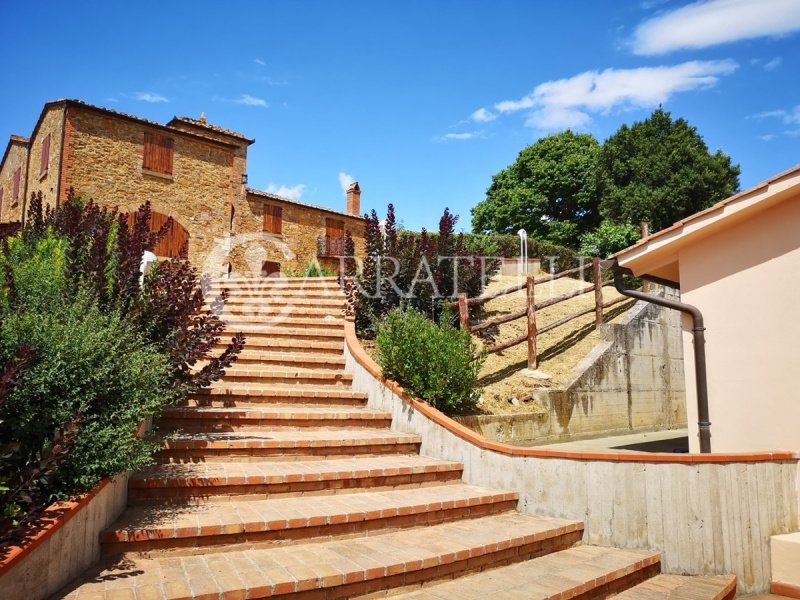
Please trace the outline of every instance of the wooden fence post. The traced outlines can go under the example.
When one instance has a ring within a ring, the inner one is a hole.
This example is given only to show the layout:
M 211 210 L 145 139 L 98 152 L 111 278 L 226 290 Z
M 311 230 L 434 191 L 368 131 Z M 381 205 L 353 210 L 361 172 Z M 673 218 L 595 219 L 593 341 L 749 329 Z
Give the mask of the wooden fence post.
M 458 299 L 459 317 L 461 329 L 465 331 L 469 332 L 469 317 L 467 301 L 467 294 L 462 292 L 458 294 Z
M 600 260 L 599 257 L 594 257 L 592 262 L 595 302 L 595 308 L 596 328 L 599 329 L 603 322 L 603 298 L 601 272 Z
M 527 306 L 527 334 L 528 356 L 528 369 L 537 369 L 538 363 L 536 341 L 537 331 L 535 315 L 534 286 L 534 277 L 528 274 L 526 284 Z

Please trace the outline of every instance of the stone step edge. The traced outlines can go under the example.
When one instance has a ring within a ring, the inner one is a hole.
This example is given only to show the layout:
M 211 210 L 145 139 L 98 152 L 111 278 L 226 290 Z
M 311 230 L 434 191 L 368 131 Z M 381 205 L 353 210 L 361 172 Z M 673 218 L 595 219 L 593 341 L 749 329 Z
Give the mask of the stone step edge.
M 697 588 L 691 593 L 681 592 L 679 585 L 676 589 L 675 583 L 685 583 L 687 588 L 693 586 L 712 587 L 718 589 L 713 596 L 702 596 L 704 600 L 731 600 L 736 596 L 737 578 L 733 575 L 715 575 L 711 576 L 660 574 L 621 592 L 616 596 L 622 600 L 649 600 L 656 594 L 674 600 L 694 600 L 698 599 Z
M 652 575 L 652 570 L 660 568 L 661 556 L 657 551 L 646 555 L 634 556 L 623 559 L 625 564 L 615 566 L 598 564 L 592 565 L 593 561 L 597 560 L 601 563 L 609 561 L 607 554 L 582 560 L 575 568 L 591 566 L 603 571 L 602 575 L 589 578 L 579 584 L 573 586 L 569 580 L 562 579 L 558 582 L 558 570 L 554 574 L 556 581 L 548 580 L 546 575 L 540 579 L 528 582 L 533 586 L 540 585 L 539 589 L 530 589 L 528 597 L 538 600 L 563 600 L 603 598 L 616 595 L 620 590 L 625 591 L 650 580 L 659 575 Z M 509 565 L 466 575 L 462 578 L 434 582 L 430 585 L 412 591 L 400 593 L 391 597 L 396 600 L 415 600 L 463 597 L 473 600 L 477 597 L 489 597 L 496 587 L 482 588 L 481 583 L 485 577 L 514 579 L 520 566 L 536 565 L 537 570 L 545 570 L 549 563 L 563 559 L 570 560 L 581 550 L 578 546 Z M 481 590 L 474 595 L 469 595 L 468 591 Z M 462 593 L 459 588 L 467 588 Z
M 157 453 L 186 450 L 227 450 L 250 449 L 263 449 L 267 450 L 286 449 L 353 448 L 372 446 L 415 445 L 421 444 L 421 438 L 417 436 L 404 436 L 388 433 L 384 436 L 369 437 L 354 439 L 306 439 L 266 440 L 255 437 L 258 431 L 254 430 L 247 432 L 254 437 L 241 436 L 241 439 L 212 440 L 202 440 L 182 439 L 178 437 L 172 437 L 163 441 L 164 445 Z
M 457 546 L 424 550 L 419 546 L 412 556 L 405 545 L 400 545 L 402 556 L 375 553 L 375 548 L 392 548 L 398 532 L 351 539 L 320 542 L 313 545 L 313 552 L 340 552 L 352 566 L 337 568 L 328 562 L 309 562 L 303 564 L 304 574 L 292 573 L 288 569 L 297 566 L 297 558 L 292 566 L 279 560 L 283 552 L 303 552 L 305 545 L 227 552 L 219 558 L 229 571 L 236 564 L 247 565 L 247 572 L 236 570 L 224 577 L 220 570 L 215 578 L 191 579 L 191 590 L 180 581 L 169 581 L 170 599 L 193 597 L 214 598 L 232 597 L 263 598 L 338 587 L 336 597 L 350 597 L 453 576 L 457 574 L 528 559 L 569 548 L 580 540 L 583 523 L 558 520 L 567 524 L 559 526 L 554 523 L 548 528 L 531 532 L 517 531 L 512 536 L 496 534 L 476 540 L 468 540 L 470 532 Z M 465 522 L 455 522 L 425 528 L 433 540 L 446 535 L 449 529 L 464 529 Z M 280 570 L 262 571 L 257 564 L 262 556 L 281 566 Z M 491 521 L 498 516 L 472 520 L 473 527 L 493 530 Z M 193 571 L 192 558 L 204 561 L 204 557 L 190 557 L 180 561 L 185 573 Z M 125 579 L 129 589 L 136 588 L 136 575 Z M 79 596 L 75 593 L 64 596 L 65 600 L 73 600 Z M 91 581 L 83 593 L 92 594 Z M 139 563 L 144 573 L 148 565 Z M 160 562 L 157 557 L 146 562 Z M 437 529 L 445 531 L 437 535 Z M 404 531 L 399 535 L 409 535 Z
M 365 392 L 361 392 L 350 389 L 337 389 L 333 386 L 310 389 L 299 384 L 294 386 L 252 387 L 244 387 L 236 384 L 224 387 L 207 388 L 190 395 L 200 398 L 235 396 L 252 397 L 305 398 L 348 399 L 366 400 L 368 396 Z
M 147 474 L 138 475 L 134 474 L 129 478 L 128 489 L 148 489 L 187 488 L 196 489 L 200 492 L 213 488 L 247 486 L 278 485 L 296 483 L 313 483 L 352 480 L 401 477 L 432 474 L 459 473 L 463 472 L 463 464 L 456 462 L 448 462 L 411 466 L 397 466 L 362 468 L 347 470 L 324 470 L 326 461 L 312 461 L 323 469 L 317 471 L 299 471 L 292 473 L 223 476 L 194 474 L 183 476 L 168 476 L 158 477 Z
M 350 408 L 326 408 L 322 410 L 306 410 L 296 407 L 282 407 L 276 410 L 274 406 L 261 409 L 252 407 L 243 408 L 229 407 L 175 407 L 164 410 L 161 414 L 162 418 L 174 419 L 201 420 L 217 418 L 224 421 L 229 419 L 242 420 L 258 419 L 265 420 L 296 420 L 301 421 L 338 419 L 343 420 L 392 420 L 392 414 L 388 412 L 368 409 Z
M 394 506 L 368 510 L 353 508 L 347 512 L 319 511 L 315 514 L 304 516 L 281 518 L 268 521 L 225 521 L 212 525 L 200 525 L 175 528 L 171 525 L 148 527 L 109 528 L 101 533 L 101 544 L 165 541 L 217 536 L 232 536 L 249 533 L 276 532 L 343 525 L 352 525 L 401 517 L 416 517 L 428 513 L 447 512 L 484 507 L 492 505 L 502 505 L 504 511 L 513 511 L 515 507 L 508 504 L 518 502 L 519 493 L 484 490 L 466 498 L 452 499 L 416 504 L 411 501 L 397 501 Z M 321 505 L 320 496 L 313 496 L 314 504 Z M 238 503 L 233 501 L 223 505 L 234 506 Z M 468 513 L 459 518 L 469 518 Z M 361 497 L 369 493 L 359 493 Z M 265 503 L 271 500 L 256 501 Z

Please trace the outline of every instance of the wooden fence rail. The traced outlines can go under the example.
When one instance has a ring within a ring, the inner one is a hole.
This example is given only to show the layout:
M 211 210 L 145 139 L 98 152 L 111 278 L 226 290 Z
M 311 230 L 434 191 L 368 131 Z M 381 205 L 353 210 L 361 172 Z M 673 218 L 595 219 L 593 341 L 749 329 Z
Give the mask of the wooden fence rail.
M 452 308 L 458 307 L 461 327 L 472 334 L 522 318 L 527 318 L 527 333 L 486 349 L 487 353 L 495 353 L 526 342 L 528 349 L 528 368 L 535 369 L 538 364 L 536 339 L 539 335 L 563 325 L 575 319 L 591 313 L 595 313 L 595 325 L 598 329 L 604 320 L 604 310 L 628 299 L 624 296 L 604 303 L 602 288 L 614 283 L 609 281 L 603 283 L 599 258 L 595 257 L 592 262 L 592 285 L 551 298 L 539 303 L 535 303 L 535 286 L 578 273 L 583 271 L 583 267 L 571 269 L 539 278 L 528 275 L 526 281 L 483 296 L 468 299 L 465 293 L 459 294 L 457 301 L 450 304 Z M 526 290 L 526 307 L 521 310 L 473 325 L 469 321 L 469 307 L 483 304 L 491 300 L 519 291 Z M 578 311 L 539 328 L 536 321 L 536 311 L 591 292 L 594 292 L 594 305 Z

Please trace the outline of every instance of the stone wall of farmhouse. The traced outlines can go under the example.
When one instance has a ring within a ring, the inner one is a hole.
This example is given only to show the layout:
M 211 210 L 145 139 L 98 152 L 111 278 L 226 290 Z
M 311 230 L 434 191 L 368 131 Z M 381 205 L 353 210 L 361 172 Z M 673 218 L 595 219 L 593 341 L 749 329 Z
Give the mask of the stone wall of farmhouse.
M 19 221 L 22 214 L 23 200 L 28 148 L 23 142 L 12 142 L 0 173 L 0 184 L 3 190 L 3 196 L 0 217 L 0 222 L 10 222 Z M 18 168 L 21 169 L 19 200 L 14 204 L 13 197 L 13 187 L 14 175 Z
M 278 200 L 251 193 L 247 197 L 243 207 L 237 210 L 234 221 L 234 233 L 231 250 L 232 263 L 235 271 L 242 276 L 258 275 L 264 261 L 278 262 L 284 274 L 301 272 L 311 262 L 316 259 L 324 266 L 339 271 L 339 260 L 317 258 L 317 239 L 326 234 L 326 219 L 342 220 L 354 239 L 357 257 L 364 253 L 363 219 Z M 282 207 L 282 231 L 280 235 L 263 233 L 264 212 L 267 205 Z
M 27 177 L 27 201 L 33 193 L 42 192 L 44 206 L 55 205 L 58 191 L 59 167 L 59 159 L 61 150 L 64 110 L 64 106 L 56 106 L 50 108 L 43 116 L 34 137 L 31 139 L 29 152 L 30 156 Z M 49 134 L 50 138 L 49 159 L 45 171 L 41 170 L 41 159 L 44 141 Z
M 241 183 L 241 175 L 237 183 L 232 176 L 233 148 L 184 136 L 176 132 L 174 139 L 173 174 L 168 176 L 142 170 L 144 131 L 150 131 L 162 135 L 169 135 L 169 131 L 71 106 L 67 110 L 62 179 L 62 195 L 71 186 L 79 196 L 92 198 L 102 205 L 130 212 L 149 199 L 154 210 L 171 216 L 189 231 L 189 259 L 201 268 L 217 241 L 228 237 L 230 229 L 230 208 Z

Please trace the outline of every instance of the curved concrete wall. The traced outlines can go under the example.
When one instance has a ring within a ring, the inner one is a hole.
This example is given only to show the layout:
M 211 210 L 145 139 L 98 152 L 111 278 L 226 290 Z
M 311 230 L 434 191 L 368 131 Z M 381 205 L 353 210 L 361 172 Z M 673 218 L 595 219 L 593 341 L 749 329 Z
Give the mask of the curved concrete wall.
M 511 446 L 486 440 L 421 401 L 406 396 L 395 383 L 381 381 L 379 369 L 358 343 L 352 323 L 346 323 L 346 370 L 354 375 L 353 388 L 368 393 L 370 408 L 392 412 L 394 429 L 422 436 L 421 454 L 464 463 L 464 480 L 471 484 L 513 490 L 520 494 L 519 510 L 526 513 L 583 520 L 585 543 L 630 548 L 650 548 L 661 552 L 664 572 L 694 574 L 737 574 L 740 593 L 767 592 L 770 582 L 769 536 L 798 529 L 798 456 L 791 452 L 701 455 L 573 452 Z

